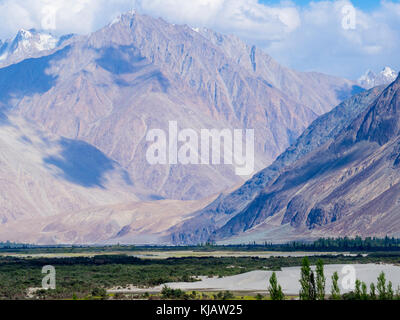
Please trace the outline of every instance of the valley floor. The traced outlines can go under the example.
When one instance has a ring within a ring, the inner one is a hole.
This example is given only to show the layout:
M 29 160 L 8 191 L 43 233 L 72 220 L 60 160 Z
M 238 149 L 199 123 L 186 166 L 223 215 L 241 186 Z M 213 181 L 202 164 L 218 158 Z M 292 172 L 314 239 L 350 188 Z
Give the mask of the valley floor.
M 355 253 L 279 252 L 219 251 L 176 251 L 170 250 L 126 252 L 95 249 L 79 252 L 72 252 L 68 248 L 64 250 L 58 248 L 54 253 L 49 249 L 28 250 L 27 252 L 2 252 L 0 259 L 0 299 L 257 299 L 268 299 L 268 282 L 274 270 L 287 297 L 296 298 L 299 291 L 300 268 L 304 256 L 308 256 L 312 267 L 320 258 L 325 262 L 326 290 L 329 294 L 331 283 L 330 278 L 335 270 L 340 274 L 339 285 L 344 280 L 349 271 L 344 269 L 345 265 L 354 267 L 355 276 L 369 285 L 375 280 L 381 271 L 385 272 L 388 281 L 392 281 L 395 290 L 400 283 L 400 252 L 372 252 L 367 254 Z M 43 276 L 42 267 L 47 265 L 55 266 L 56 274 L 56 289 L 41 290 Z M 342 287 L 342 294 L 351 290 Z

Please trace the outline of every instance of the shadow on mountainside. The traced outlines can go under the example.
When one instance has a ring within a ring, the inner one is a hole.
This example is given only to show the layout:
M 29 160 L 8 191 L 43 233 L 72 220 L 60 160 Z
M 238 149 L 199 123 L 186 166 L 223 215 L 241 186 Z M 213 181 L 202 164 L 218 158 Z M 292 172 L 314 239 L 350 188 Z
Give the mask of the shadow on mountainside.
M 116 75 L 121 75 L 130 73 L 134 73 L 142 69 L 145 65 L 146 59 L 139 54 L 137 49 L 133 47 L 125 46 L 119 46 L 116 48 L 110 47 L 100 50 L 100 57 L 96 61 L 97 64 L 104 69 Z
M 59 156 L 52 156 L 44 159 L 44 162 L 49 165 L 52 165 L 62 170 L 62 177 L 71 182 L 86 187 L 97 187 L 104 188 L 103 183 L 107 172 L 114 170 L 115 163 L 105 155 L 101 151 L 87 143 L 82 141 L 62 138 L 59 143 L 62 149 L 62 150 Z
M 32 96 L 35 94 L 42 94 L 50 90 L 54 86 L 58 76 L 50 74 L 46 72 L 49 67 L 51 67 L 51 63 L 55 62 L 65 57 L 70 49 L 70 45 L 46 57 L 35 58 L 30 58 L 15 64 L 0 69 L 0 104 L 3 104 L 7 106 L 8 101 L 13 98 L 21 98 L 25 96 Z
M 140 54 L 138 49 L 133 46 L 120 46 L 116 47 L 109 47 L 99 50 L 100 57 L 95 61 L 100 67 L 114 75 L 114 80 L 116 84 L 122 87 L 133 87 L 144 83 L 153 81 L 158 84 L 162 92 L 166 92 L 170 85 L 169 81 L 158 68 L 155 68 L 152 63 Z M 128 81 L 122 76 L 137 73 L 137 77 Z

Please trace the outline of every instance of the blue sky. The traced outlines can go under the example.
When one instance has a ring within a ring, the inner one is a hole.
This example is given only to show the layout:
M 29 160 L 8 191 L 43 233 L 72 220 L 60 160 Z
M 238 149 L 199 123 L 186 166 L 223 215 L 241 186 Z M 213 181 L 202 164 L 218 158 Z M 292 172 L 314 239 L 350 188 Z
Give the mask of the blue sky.
M 21 28 L 43 28 L 43 21 L 48 21 L 48 15 L 53 14 L 54 26 L 50 31 L 55 34 L 77 33 L 86 34 L 101 28 L 111 21 L 119 14 L 134 8 L 140 13 L 162 18 L 172 23 L 189 25 L 195 27 L 206 27 L 222 33 L 236 35 L 251 45 L 255 44 L 283 65 L 302 71 L 316 71 L 352 79 L 356 79 L 369 69 L 379 73 L 386 65 L 400 72 L 400 0 L 310 0 L 170 0 L 0 0 L 0 39 L 11 38 Z M 352 21 L 351 28 L 344 27 L 344 22 Z M 348 14 L 349 6 L 353 12 L 350 21 Z

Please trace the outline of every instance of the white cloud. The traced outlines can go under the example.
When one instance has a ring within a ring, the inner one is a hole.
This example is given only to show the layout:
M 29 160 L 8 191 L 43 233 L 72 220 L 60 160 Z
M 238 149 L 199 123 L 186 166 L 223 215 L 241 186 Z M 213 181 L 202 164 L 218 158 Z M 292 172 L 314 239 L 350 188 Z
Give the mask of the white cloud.
M 283 7 L 269 7 L 258 3 L 257 0 L 193 0 L 189 1 L 185 0 L 137 0 L 137 5 L 139 11 L 153 15 L 160 16 L 176 23 L 185 23 L 197 27 L 206 27 L 223 32 L 233 33 L 247 39 L 279 39 L 282 34 L 295 30 L 300 25 L 300 20 L 297 9 L 293 6 Z
M 56 33 L 88 33 L 105 25 L 120 13 L 136 8 L 139 12 L 162 18 L 173 23 L 188 24 L 194 27 L 207 27 L 225 33 L 234 33 L 248 42 L 262 47 L 273 57 L 284 64 L 300 70 L 314 70 L 354 78 L 369 68 L 377 71 L 387 65 L 400 70 L 400 63 L 398 56 L 400 45 L 400 4 L 387 0 L 383 0 L 379 8 L 371 12 L 356 11 L 356 30 L 345 30 L 342 26 L 343 15 L 342 10 L 344 6 L 350 4 L 350 0 L 342 0 L 313 2 L 303 7 L 297 6 L 294 1 L 284 1 L 274 6 L 262 5 L 256 0 L 44 0 L 0 0 L 0 38 L 12 37 L 20 28 L 41 28 L 52 25 L 52 21 L 49 17 L 49 7 L 54 9 Z
M 285 64 L 301 70 L 317 70 L 322 72 L 356 78 L 366 69 L 372 69 L 377 71 L 387 65 L 400 70 L 400 61 L 398 54 L 400 47 L 400 4 L 384 1 L 379 9 L 369 13 L 356 10 L 356 28 L 347 30 L 342 27 L 343 14 L 341 9 L 344 5 L 348 5 L 350 1 L 339 1 L 331 2 L 326 1 L 312 4 L 300 10 L 302 26 L 281 39 L 272 43 L 266 42 L 262 44 L 270 54 Z
M 400 4 L 389 1 L 382 1 L 381 6 L 373 12 L 356 11 L 355 29 L 343 29 L 343 7 L 352 6 L 351 0 L 343 0 L 312 2 L 307 6 L 301 7 L 290 1 L 282 1 L 280 5 L 274 6 L 268 6 L 260 4 L 255 0 L 138 0 L 141 11 L 157 16 L 161 16 L 170 21 L 190 24 L 194 26 L 205 26 L 226 33 L 234 33 L 250 43 L 254 43 L 263 48 L 273 57 L 284 64 L 300 70 L 313 71 L 319 71 L 340 76 L 346 76 L 355 79 L 369 68 L 377 71 L 387 65 L 400 70 L 400 60 L 398 54 L 400 47 Z
M 257 3 L 258 0 L 126 0 L 0 0 L 0 19 L 3 23 L 0 29 L 0 38 L 8 37 L 14 34 L 21 28 L 34 28 L 41 29 L 49 24 L 53 19 L 58 33 L 67 33 L 71 32 L 86 33 L 93 31 L 111 21 L 117 14 L 136 7 L 140 12 L 162 17 L 174 23 L 185 23 L 195 26 L 205 26 L 222 31 L 240 34 L 245 37 L 252 33 L 255 38 L 279 38 L 282 33 L 293 31 L 301 23 L 296 8 L 292 7 L 268 7 Z
M 81 33 L 85 34 L 94 31 L 108 23 L 114 17 L 120 13 L 125 12 L 133 8 L 135 4 L 135 0 L 114 0 L 110 1 L 104 0 L 0 0 L 0 21 L 2 22 L 0 28 L 0 39 L 12 37 L 21 28 L 28 29 L 32 28 L 41 29 L 51 29 L 55 28 L 54 32 L 59 34 L 72 33 Z

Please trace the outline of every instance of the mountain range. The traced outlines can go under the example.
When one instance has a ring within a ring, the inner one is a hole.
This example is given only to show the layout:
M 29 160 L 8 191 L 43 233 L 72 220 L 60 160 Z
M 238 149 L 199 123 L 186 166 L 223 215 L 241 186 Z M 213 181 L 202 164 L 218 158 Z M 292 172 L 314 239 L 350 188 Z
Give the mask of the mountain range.
M 168 120 L 177 121 L 180 128 L 191 128 L 197 131 L 203 128 L 220 129 L 243 129 L 250 128 L 255 130 L 255 162 L 257 171 L 269 164 L 300 135 L 310 122 L 336 105 L 340 101 L 362 89 L 351 81 L 314 73 L 299 73 L 281 66 L 259 49 L 245 44 L 236 37 L 221 35 L 206 29 L 195 31 L 190 27 L 169 24 L 162 20 L 134 14 L 127 14 L 100 30 L 87 36 L 77 36 L 69 38 L 53 49 L 42 51 L 42 56 L 37 56 L 3 67 L 0 72 L 1 98 L 0 104 L 11 112 L 42 126 L 52 133 L 71 139 L 82 140 L 96 147 L 127 170 L 136 186 L 152 192 L 155 198 L 189 200 L 207 197 L 244 181 L 235 175 L 233 166 L 148 166 L 144 153 L 149 143 L 145 139 L 145 132 L 153 128 L 168 130 Z
M 227 237 L 227 233 L 233 236 L 246 230 L 246 220 L 239 223 L 228 232 L 226 231 L 232 223 L 236 223 L 236 216 L 246 210 L 257 198 L 264 190 L 268 190 L 274 183 L 281 173 L 298 161 L 305 157 L 330 141 L 331 141 L 343 130 L 373 102 L 385 87 L 376 87 L 360 94 L 356 95 L 340 104 L 330 112 L 321 116 L 312 123 L 296 141 L 269 166 L 255 175 L 239 188 L 233 192 L 222 195 L 208 206 L 195 214 L 192 219 L 178 226 L 172 230 L 172 242 L 179 244 L 186 243 L 195 243 L 208 241 L 213 234 L 223 232 Z M 286 237 L 285 230 L 281 234 Z
M 51 50 L 59 46 L 64 41 L 73 35 L 65 36 L 59 38 L 47 32 L 41 32 L 34 29 L 27 30 L 21 29 L 13 39 L 9 39 L 4 42 L 0 41 L 0 67 L 2 67 L 18 62 L 27 58 L 34 57 L 41 54 L 42 52 Z
M 376 146 L 372 142 L 355 157 L 349 150 L 327 146 L 333 144 L 388 90 L 381 86 L 365 91 L 365 86 L 349 80 L 312 72 L 298 72 L 282 66 L 261 50 L 245 43 L 235 36 L 220 34 L 208 29 L 195 29 L 185 25 L 172 25 L 163 20 L 128 12 L 105 27 L 89 35 L 69 35 L 59 38 L 36 30 L 20 31 L 15 38 L 0 44 L 0 147 L 2 151 L 0 178 L 0 205 L 1 211 L 0 240 L 39 243 L 195 243 L 206 241 L 280 240 L 313 237 L 330 226 L 333 217 L 339 222 L 352 212 L 352 202 L 346 198 L 328 202 L 328 187 L 321 193 L 307 184 L 320 177 L 326 177 L 323 169 L 333 165 L 341 170 L 363 159 Z M 235 174 L 234 166 L 218 165 L 150 165 L 146 159 L 146 133 L 151 129 L 168 130 L 168 121 L 177 121 L 179 129 L 190 128 L 198 132 L 202 129 L 255 129 L 255 162 L 258 173 L 248 180 Z M 340 177 L 328 184 L 339 188 Z M 340 161 L 339 149 L 349 157 Z M 366 204 L 358 201 L 354 208 Z
M 342 121 L 341 106 L 315 121 L 298 140 L 297 144 L 290 148 L 278 159 L 276 164 L 258 174 L 243 187 L 236 192 L 236 196 L 251 199 L 239 202 L 243 205 L 237 210 L 229 210 L 230 201 L 235 201 L 234 193 L 225 197 L 214 210 L 214 217 L 219 217 L 213 228 L 201 223 L 203 216 L 210 213 L 206 211 L 201 211 L 194 215 L 193 220 L 184 222 L 172 235 L 173 243 L 194 243 L 205 239 L 230 243 L 254 241 L 258 242 L 269 241 L 277 242 L 298 239 L 313 239 L 321 237 L 356 236 L 372 236 L 383 237 L 387 235 L 398 237 L 400 233 L 399 206 L 400 179 L 398 174 L 400 137 L 398 110 L 400 106 L 400 75 L 394 82 L 382 91 L 382 87 L 362 94 L 348 101 L 357 104 L 357 111 L 346 115 L 346 121 Z M 314 139 L 321 125 L 328 129 L 329 134 L 321 140 Z M 336 123 L 342 125 L 332 132 L 331 119 Z M 289 160 L 285 167 L 279 171 L 281 161 Z M 198 226 L 190 230 L 193 221 Z M 304 150 L 304 142 L 311 147 Z M 301 157 L 293 161 L 300 152 Z
M 377 74 L 369 69 L 363 76 L 361 76 L 358 80 L 359 85 L 366 89 L 368 89 L 381 85 L 387 85 L 391 83 L 395 80 L 397 76 L 397 72 L 392 69 L 389 67 L 385 67 L 381 72 Z

